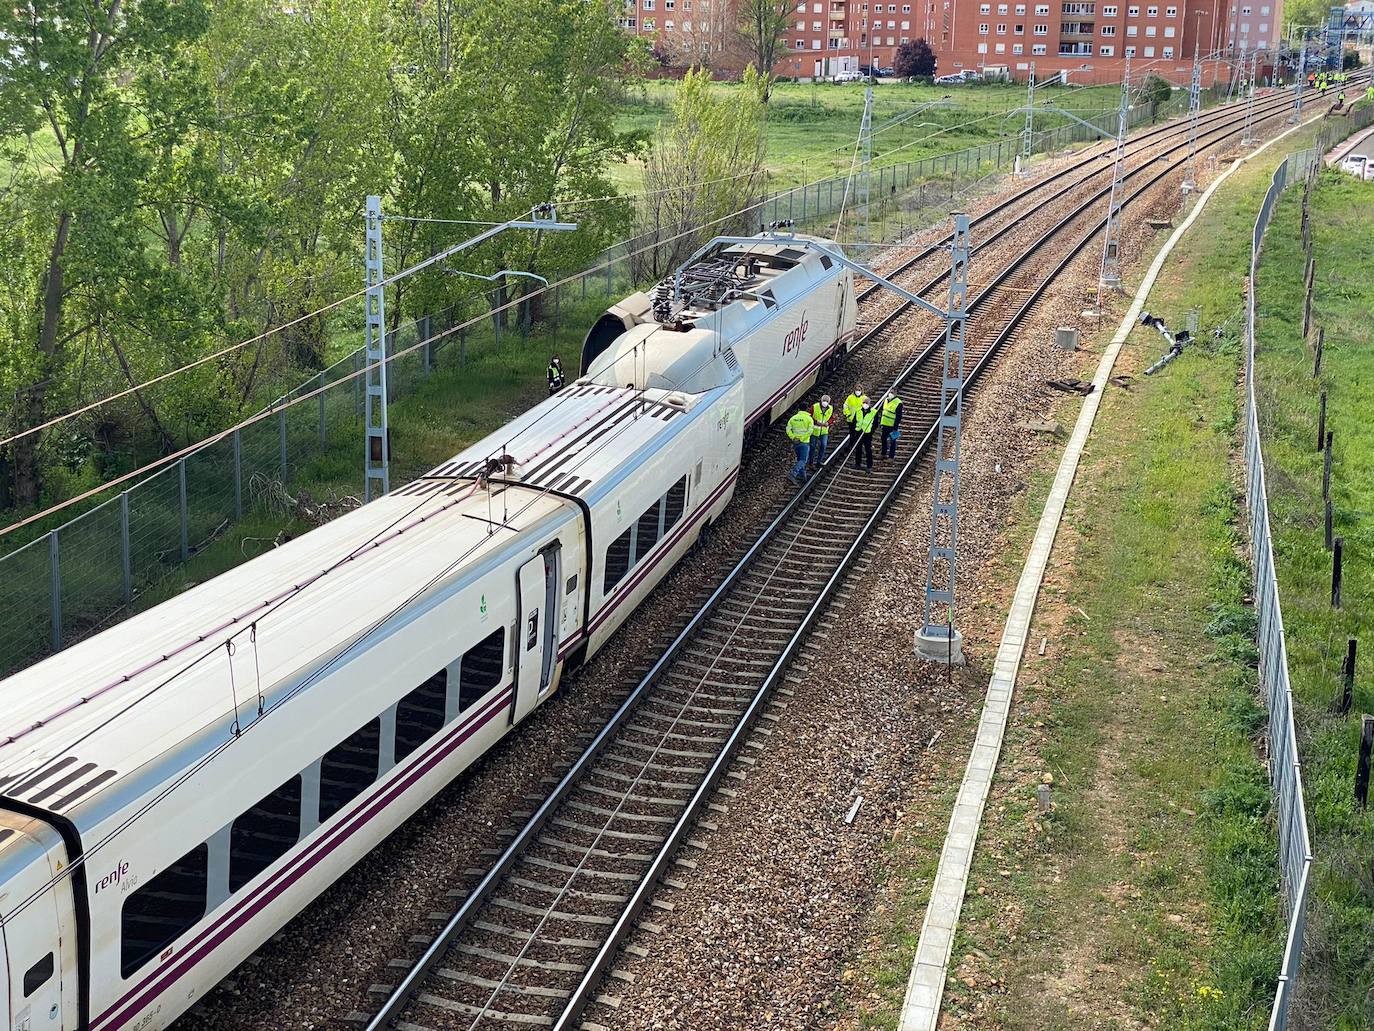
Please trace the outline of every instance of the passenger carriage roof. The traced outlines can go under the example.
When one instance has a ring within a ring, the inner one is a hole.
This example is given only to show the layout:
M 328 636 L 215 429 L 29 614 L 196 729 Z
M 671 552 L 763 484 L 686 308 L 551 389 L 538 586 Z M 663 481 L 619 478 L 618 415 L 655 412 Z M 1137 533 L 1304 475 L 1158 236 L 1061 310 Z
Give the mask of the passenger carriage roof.
M 88 806 L 140 766 L 213 726 L 229 731 L 235 690 L 242 719 L 255 713 L 258 684 L 269 697 L 274 685 L 289 685 L 368 631 L 378 618 L 402 606 L 451 566 L 450 580 L 509 542 L 512 533 L 570 506 L 557 496 L 497 485 L 490 494 L 472 479 L 452 479 L 473 473 L 486 455 L 503 443 L 525 462 L 529 483 L 586 494 L 681 414 L 662 391 L 645 391 L 627 414 L 633 391 L 581 385 L 555 396 L 424 477 L 0 682 L 0 793 L 61 813 Z M 225 643 L 237 631 L 233 686 Z M 255 649 L 243 629 L 259 619 Z M 488 514 L 507 525 L 492 535 Z

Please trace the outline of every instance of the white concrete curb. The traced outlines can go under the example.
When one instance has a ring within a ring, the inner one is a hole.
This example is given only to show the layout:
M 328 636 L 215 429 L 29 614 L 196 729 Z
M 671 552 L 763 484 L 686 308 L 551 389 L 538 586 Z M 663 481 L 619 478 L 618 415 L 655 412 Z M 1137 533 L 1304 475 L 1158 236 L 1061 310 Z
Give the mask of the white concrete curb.
M 1077 467 L 1121 347 L 1134 327 L 1165 260 L 1195 221 L 1213 194 L 1245 161 L 1254 158 L 1284 138 L 1320 118 L 1319 114 L 1288 130 L 1232 163 L 1203 193 L 1185 220 L 1177 227 L 1155 257 L 1133 301 L 1099 363 L 1093 381 L 1095 388 L 1085 399 L 1051 488 L 1012 602 L 996 658 L 974 744 L 952 814 L 912 966 L 900 1020 L 900 1031 L 934 1031 L 939 1015 L 948 966 L 978 832 L 1001 747 L 1021 657 L 1038 593 Z

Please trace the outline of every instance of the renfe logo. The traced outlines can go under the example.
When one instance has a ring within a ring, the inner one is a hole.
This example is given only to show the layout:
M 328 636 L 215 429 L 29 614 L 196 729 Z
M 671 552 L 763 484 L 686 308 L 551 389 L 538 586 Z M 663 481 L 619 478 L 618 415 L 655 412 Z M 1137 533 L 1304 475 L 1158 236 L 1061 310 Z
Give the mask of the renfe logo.
M 802 320 L 799 325 L 784 337 L 783 348 L 783 355 L 793 351 L 800 351 L 809 327 L 805 311 L 802 312 Z
M 94 891 L 98 894 L 101 890 L 109 888 L 118 883 L 128 873 L 129 865 L 127 861 L 120 860 L 116 868 L 107 874 L 98 881 Z

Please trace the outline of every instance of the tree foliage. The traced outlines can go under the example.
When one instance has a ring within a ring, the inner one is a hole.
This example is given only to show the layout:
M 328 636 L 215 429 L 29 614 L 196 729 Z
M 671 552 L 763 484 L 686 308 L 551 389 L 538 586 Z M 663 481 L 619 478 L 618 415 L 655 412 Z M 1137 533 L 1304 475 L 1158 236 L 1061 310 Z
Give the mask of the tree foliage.
M 766 104 L 771 96 L 772 71 L 779 61 L 791 53 L 785 38 L 796 13 L 796 5 L 790 0 L 738 0 L 738 32 L 746 55 L 759 74 L 762 102 Z
M 1151 73 L 1143 81 L 1140 88 L 1140 97 L 1141 101 L 1150 105 L 1152 118 L 1157 111 L 1159 105 L 1167 102 L 1171 97 L 1173 87 L 1168 81 L 1157 75 Z
M 933 77 L 937 68 L 936 56 L 929 44 L 923 37 L 915 40 L 900 44 L 896 51 L 894 59 L 894 74 L 900 77 Z
M 310 314 L 359 288 L 365 197 L 378 193 L 389 216 L 385 236 L 389 273 L 471 234 L 448 220 L 494 221 L 512 217 L 544 201 L 592 198 L 568 213 L 580 223 L 577 234 L 509 234 L 464 254 L 463 269 L 489 274 L 508 268 L 550 274 L 581 267 L 631 226 L 629 203 L 617 199 L 609 167 L 644 145 L 613 125 L 617 100 L 648 59 L 644 45 L 618 28 L 616 0 L 293 0 L 19 0 L 0 11 L 0 218 L 10 227 L 0 247 L 0 434 L 32 426 L 240 340 L 295 322 L 240 351 L 0 450 L 0 504 L 35 505 L 66 491 L 73 476 L 91 482 L 220 427 L 327 363 L 342 334 L 356 329 L 357 305 L 323 317 Z M 475 307 L 473 283 L 436 271 L 393 288 L 387 304 L 392 322 L 450 305 Z
M 760 194 L 764 176 L 766 76 L 749 67 L 737 87 L 718 92 L 710 89 L 712 75 L 707 69 L 690 70 L 676 88 L 668 118 L 660 124 L 645 163 L 645 196 L 639 216 L 636 245 L 643 249 L 635 263 L 637 279 L 658 278 L 676 266 L 712 236 L 748 228 L 755 215 L 744 211 Z

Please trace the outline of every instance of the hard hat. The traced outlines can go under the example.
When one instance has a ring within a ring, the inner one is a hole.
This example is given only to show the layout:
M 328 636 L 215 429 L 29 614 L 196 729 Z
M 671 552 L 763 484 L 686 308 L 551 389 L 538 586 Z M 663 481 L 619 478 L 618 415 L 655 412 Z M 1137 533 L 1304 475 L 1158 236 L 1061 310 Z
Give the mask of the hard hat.
M 821 403 L 828 406 L 831 402 L 831 398 L 829 394 L 824 394 L 821 398 Z

